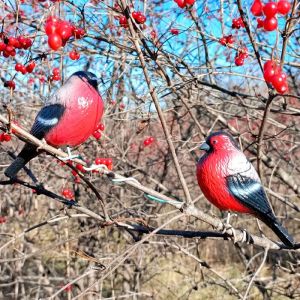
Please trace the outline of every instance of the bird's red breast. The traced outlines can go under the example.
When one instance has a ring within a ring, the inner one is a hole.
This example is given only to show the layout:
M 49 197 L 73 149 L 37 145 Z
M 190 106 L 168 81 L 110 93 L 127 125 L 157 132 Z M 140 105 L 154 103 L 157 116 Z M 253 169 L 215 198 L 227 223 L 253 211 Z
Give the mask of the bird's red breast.
M 226 176 L 233 174 L 228 174 L 229 170 L 234 159 L 239 159 L 234 156 L 239 154 L 233 151 L 228 151 L 220 155 L 220 153 L 212 153 L 204 155 L 199 161 L 197 165 L 197 177 L 198 183 L 204 195 L 210 202 L 221 210 L 229 210 L 244 213 L 252 213 L 252 211 L 236 200 L 229 192 L 226 182 Z
M 93 133 L 103 114 L 104 106 L 102 99 L 97 90 L 90 85 L 85 80 L 79 79 L 73 79 L 77 80 L 75 85 L 73 85 L 71 89 L 67 87 L 63 89 L 58 96 L 65 100 L 64 101 L 65 110 L 63 115 L 57 125 L 50 130 L 45 136 L 45 140 L 50 144 L 57 147 L 68 145 L 69 146 L 75 146 L 82 143 Z

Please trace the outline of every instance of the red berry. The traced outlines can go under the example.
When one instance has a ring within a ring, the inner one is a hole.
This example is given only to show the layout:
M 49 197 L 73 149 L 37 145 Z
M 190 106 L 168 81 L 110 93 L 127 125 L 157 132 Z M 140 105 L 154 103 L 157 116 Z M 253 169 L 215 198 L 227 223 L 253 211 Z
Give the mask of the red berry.
M 239 48 L 238 55 L 244 59 L 248 57 L 249 56 L 247 47 L 242 47 L 244 48 L 240 49 Z
M 285 81 L 275 90 L 280 94 L 285 94 L 288 90 L 288 85 L 286 81 Z
M 94 138 L 98 140 L 101 138 L 101 132 L 97 131 L 96 130 L 93 134 Z
M 76 169 L 82 172 L 85 172 L 85 170 L 83 166 L 84 165 L 78 164 L 76 164 Z
M 277 17 L 272 17 L 270 18 L 266 18 L 264 21 L 264 29 L 267 31 L 272 31 L 276 29 L 278 24 L 278 22 L 276 18 Z
M 4 83 L 4 86 L 9 88 L 13 90 L 15 89 L 15 82 L 11 80 L 7 81 Z
M 151 143 L 153 143 L 155 139 L 153 139 L 155 138 L 151 136 L 152 137 L 149 137 L 150 144 Z
M 260 18 L 257 18 L 256 22 L 257 20 L 257 28 L 262 28 L 264 25 L 264 19 Z
M 150 34 L 153 40 L 154 39 L 157 37 L 157 34 L 155 30 L 153 29 L 150 33 Z
M 2 136 L 2 140 L 7 142 L 11 140 L 11 136 L 9 134 L 5 133 L 3 133 Z
M 220 44 L 225 46 L 227 42 L 227 41 L 226 37 L 223 37 L 219 39 L 219 42 Z
M 85 31 L 84 29 L 79 27 L 75 27 L 73 30 L 73 34 L 76 39 L 80 39 L 85 35 Z
M 144 24 L 146 20 L 146 18 L 144 14 L 140 12 L 138 12 L 138 14 L 135 19 L 138 24 Z
M 128 26 L 127 18 L 125 16 L 121 16 L 119 19 L 119 22 L 120 26 L 124 27 L 122 28 L 127 28 Z
M 78 172 L 76 170 L 72 170 L 71 174 L 72 172 L 72 175 L 76 177 L 78 174 Z
M 244 23 L 241 17 L 240 18 L 234 19 L 232 21 L 232 28 L 234 29 L 238 29 L 242 27 L 245 27 Z
M 22 64 L 18 63 L 15 65 L 15 69 L 17 72 L 21 72 L 22 66 Z
M 244 58 L 238 55 L 238 56 L 235 57 L 235 65 L 238 66 L 242 66 L 244 63 Z
M 171 34 L 176 35 L 178 35 L 179 34 L 179 30 L 175 28 L 171 28 L 173 29 L 170 29 Z
M 22 64 L 20 71 L 24 76 L 27 72 L 26 67 L 23 65 Z
M 20 44 L 17 38 L 13 37 L 8 37 L 8 45 L 12 46 L 13 47 L 17 47 L 17 49 L 20 45 Z
M 55 75 L 59 75 L 60 73 L 60 69 L 59 68 L 55 68 L 52 70 L 52 74 Z
M 10 45 L 7 45 L 5 51 L 9 52 L 9 53 L 14 51 L 14 47 Z
M 62 79 L 61 78 L 59 74 L 55 74 L 51 76 L 50 79 L 50 80 L 54 81 L 58 81 Z
M 4 42 L 0 41 L 0 51 L 2 51 L 6 49 L 6 44 Z
M 271 83 L 274 75 L 279 73 L 280 69 L 279 68 L 275 62 L 271 60 L 268 60 L 264 65 L 264 78 L 267 83 Z
M 185 0 L 185 3 L 188 5 L 193 5 L 194 4 L 196 0 Z
M 150 141 L 148 138 L 143 141 L 144 146 L 149 146 L 151 142 Z
M 26 67 L 26 71 L 29 73 L 33 73 L 32 72 L 34 69 L 36 65 L 34 61 L 32 61 L 28 63 Z
M 80 54 L 79 53 L 75 51 L 71 51 L 69 54 L 70 59 L 74 60 L 78 60 L 80 58 Z
M 276 73 L 272 78 L 271 82 L 273 86 L 279 93 L 283 93 L 287 91 L 288 87 L 287 83 L 284 76 L 282 76 L 282 73 Z
M 96 166 L 97 165 L 104 164 L 105 160 L 106 159 L 100 158 L 96 158 L 95 161 Z
M 286 15 L 290 11 L 291 5 L 288 1 L 284 0 L 280 0 L 277 4 L 277 9 L 278 13 L 283 14 L 281 15 Z
M 21 43 L 22 46 L 25 50 L 31 47 L 32 46 L 32 42 L 30 38 L 25 38 L 23 43 Z
M 265 62 L 263 68 L 264 71 L 269 68 L 273 68 L 274 65 L 276 65 L 276 62 L 272 60 L 269 60 Z
M 74 197 L 73 192 L 69 189 L 63 189 L 61 193 L 64 197 L 68 199 L 72 199 Z
M 58 23 L 58 27 L 56 29 L 56 33 L 59 34 L 62 39 L 62 40 L 67 41 L 73 34 L 73 27 L 69 22 L 65 21 L 62 21 Z
M 50 21 L 48 22 L 46 22 L 45 27 L 45 31 L 48 36 L 55 33 L 58 25 L 58 22 L 54 22 Z
M 46 23 L 50 22 L 57 23 L 61 20 L 57 17 L 55 16 L 50 16 L 46 19 Z
M 105 125 L 101 123 L 100 123 L 96 126 L 96 130 L 99 130 L 104 131 L 105 127 Z
M 229 44 L 233 44 L 235 41 L 234 37 L 231 35 L 230 35 L 226 37 L 226 43 Z
M 270 2 L 266 4 L 265 4 L 263 8 L 264 16 L 265 14 L 266 18 L 270 18 L 269 19 L 273 17 L 277 14 L 277 4 L 274 2 Z
M 133 11 L 132 14 L 132 16 L 135 20 L 137 18 L 140 12 Z
M 250 10 L 253 15 L 256 16 L 261 16 L 263 12 L 263 6 L 261 0 L 254 0 L 254 1 L 252 5 Z
M 59 49 L 62 45 L 62 40 L 61 36 L 56 33 L 49 35 L 48 40 L 48 44 L 51 49 L 55 51 Z
M 186 1 L 184 0 L 175 0 L 176 4 L 177 2 L 178 7 L 183 8 L 186 6 Z
M 148 146 L 154 142 L 154 138 L 153 137 L 149 137 L 143 141 L 144 146 Z

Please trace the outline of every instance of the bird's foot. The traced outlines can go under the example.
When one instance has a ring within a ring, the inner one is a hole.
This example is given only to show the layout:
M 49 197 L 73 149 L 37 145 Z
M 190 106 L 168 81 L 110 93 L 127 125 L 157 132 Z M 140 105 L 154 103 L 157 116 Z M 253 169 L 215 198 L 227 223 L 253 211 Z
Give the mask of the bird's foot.
M 226 224 L 229 224 L 230 226 L 230 221 L 231 217 L 237 217 L 237 214 L 233 214 L 235 213 L 231 214 L 229 211 L 227 214 L 226 221 L 225 225 Z
M 60 160 L 65 161 L 72 160 L 78 158 L 80 158 L 80 155 L 76 154 L 78 155 L 73 155 L 71 152 L 70 148 L 68 147 L 67 146 L 67 150 L 68 156 L 66 157 L 58 157 Z
M 226 222 L 227 223 L 222 223 L 222 228 L 218 231 L 221 231 L 222 234 L 229 234 L 229 231 L 231 231 L 230 238 L 233 240 L 234 244 L 237 242 L 236 232 L 234 228 L 233 229 L 232 225 Z
M 240 241 L 243 243 L 251 244 L 253 241 L 252 237 L 251 236 L 245 229 L 241 229 L 243 236 L 242 240 Z
M 109 170 L 107 166 L 103 164 L 95 165 L 97 164 L 92 164 L 92 165 L 88 167 L 84 167 L 83 166 L 84 170 L 89 171 L 99 171 L 101 173 L 102 170 L 102 174 L 104 170 Z
M 237 214 L 232 214 L 229 212 L 228 212 L 225 223 L 221 223 L 219 227 L 216 229 L 219 231 L 223 234 L 227 233 L 227 235 L 230 230 L 231 232 L 230 238 L 234 240 L 233 241 L 235 244 L 237 241 L 236 232 L 235 230 L 230 223 L 230 218 L 233 216 L 237 216 Z

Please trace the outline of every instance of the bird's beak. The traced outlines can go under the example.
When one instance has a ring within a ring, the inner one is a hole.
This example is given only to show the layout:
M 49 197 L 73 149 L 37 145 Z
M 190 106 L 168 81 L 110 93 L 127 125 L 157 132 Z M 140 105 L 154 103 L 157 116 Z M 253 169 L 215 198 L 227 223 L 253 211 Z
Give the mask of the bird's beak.
M 207 152 L 210 150 L 210 146 L 205 142 L 200 146 L 200 150 L 203 150 Z

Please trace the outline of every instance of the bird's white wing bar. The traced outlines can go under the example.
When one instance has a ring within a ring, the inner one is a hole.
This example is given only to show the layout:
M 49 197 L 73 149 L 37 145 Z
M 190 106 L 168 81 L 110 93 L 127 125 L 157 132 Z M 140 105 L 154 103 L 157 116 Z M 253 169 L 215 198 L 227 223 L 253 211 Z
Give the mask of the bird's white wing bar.
M 58 123 L 58 118 L 56 117 L 49 119 L 43 118 L 42 116 L 38 116 L 37 119 L 37 121 L 41 123 L 46 126 L 52 126 Z

